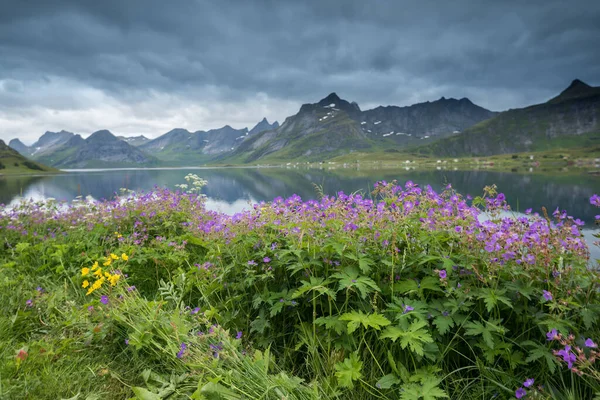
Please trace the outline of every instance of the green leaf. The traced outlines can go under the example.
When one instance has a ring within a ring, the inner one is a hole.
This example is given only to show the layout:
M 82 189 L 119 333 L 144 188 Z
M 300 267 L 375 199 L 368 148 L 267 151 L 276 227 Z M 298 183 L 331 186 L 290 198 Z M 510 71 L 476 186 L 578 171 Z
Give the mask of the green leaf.
M 533 287 L 529 286 L 528 286 L 524 283 L 520 281 L 518 281 L 514 283 L 510 282 L 505 284 L 504 286 L 511 291 L 515 293 L 517 293 L 523 296 L 529 300 L 531 300 L 531 295 L 532 295 L 534 291 Z
M 484 288 L 480 290 L 480 294 L 477 296 L 479 299 L 483 299 L 486 306 L 487 311 L 491 313 L 494 308 L 501 302 L 508 306 L 509 308 L 513 308 L 511 301 L 508 297 L 502 295 L 506 293 L 505 289 L 497 290 L 489 288 Z
M 499 326 L 500 321 L 495 320 L 491 321 L 484 321 L 485 325 L 478 321 L 467 322 L 464 326 L 466 330 L 465 334 L 467 335 L 474 336 L 481 335 L 484 341 L 490 349 L 493 349 L 495 344 L 492 333 L 504 333 L 505 329 Z
M 338 291 L 340 290 L 356 288 L 360 292 L 361 298 L 365 299 L 367 295 L 375 291 L 380 292 L 381 290 L 373 280 L 365 276 L 359 276 L 358 272 L 355 268 L 347 267 L 342 272 L 332 275 L 332 277 L 338 279 L 339 284 Z
M 466 331 L 465 334 L 472 336 L 481 335 L 486 344 L 492 349 L 494 348 L 494 343 L 492 335 L 490 331 L 479 321 L 471 322 L 465 324 Z
M 15 247 L 16 251 L 20 253 L 22 253 L 30 247 L 30 243 L 24 242 L 19 242 Z
M 420 284 L 420 292 L 422 293 L 425 289 L 434 291 L 443 292 L 443 291 L 440 287 L 439 283 L 439 279 L 429 276 L 423 279 Z
M 447 316 L 440 315 L 436 317 L 435 317 L 433 321 L 433 323 L 436 327 L 438 331 L 441 335 L 443 335 L 448 332 L 451 328 L 455 326 L 455 323 L 451 316 Z
M 339 319 L 342 321 L 349 321 L 347 328 L 349 334 L 353 333 L 358 327 L 362 324 L 365 329 L 367 329 L 370 327 L 377 330 L 381 330 L 381 327 L 389 325 L 391 322 L 386 318 L 382 315 L 377 313 L 369 314 L 365 314 L 361 311 L 352 311 L 352 312 L 343 314 Z
M 328 294 L 331 298 L 336 297 L 334 293 L 331 289 L 327 287 L 331 282 L 331 281 L 316 277 L 311 276 L 309 281 L 303 281 L 301 287 L 299 288 L 293 293 L 292 298 L 293 299 L 297 298 L 310 291 L 314 291 L 320 294 Z
M 132 387 L 132 390 L 135 396 L 135 399 L 140 400 L 161 400 L 162 398 L 157 394 L 153 393 L 146 389 L 141 387 Z
M 394 374 L 389 374 L 384 376 L 376 383 L 376 387 L 380 389 L 388 389 L 392 387 L 394 385 L 401 383 L 401 380 L 397 378 Z
M 277 301 L 271 306 L 270 313 L 270 317 L 274 317 L 275 316 L 281 312 L 285 304 L 285 302 Z
M 427 377 L 419 384 L 413 383 L 403 386 L 403 390 L 400 397 L 401 400 L 435 400 L 439 398 L 448 398 L 448 396 L 443 390 L 439 388 L 440 379 L 433 377 Z
M 587 307 L 581 308 L 579 312 L 581 316 L 586 329 L 591 329 L 595 323 L 597 323 L 599 315 L 598 310 L 599 307 L 595 305 L 591 305 Z
M 231 390 L 217 382 L 210 382 L 202 387 L 201 392 L 203 394 L 213 396 L 217 399 L 234 400 L 240 400 L 244 398 Z
M 527 363 L 538 360 L 542 358 L 545 359 L 547 365 L 550 372 L 553 373 L 555 372 L 557 363 L 555 358 L 549 349 L 544 346 L 539 344 L 532 341 L 526 341 L 522 343 L 522 346 L 529 347 L 531 348 L 525 361 Z
M 418 290 L 418 286 L 415 280 L 402 280 L 400 281 L 394 285 L 394 289 L 400 293 L 401 294 L 415 292 Z
M 361 370 L 363 364 L 360 360 L 357 353 L 353 352 L 348 359 L 347 357 L 343 362 L 339 362 L 334 365 L 336 370 L 335 375 L 338 380 L 339 385 L 343 387 L 353 388 L 353 381 L 360 379 L 362 376 Z
M 404 349 L 408 348 L 415 353 L 422 356 L 424 352 L 422 347 L 426 343 L 432 343 L 433 339 L 429 333 L 424 327 L 427 326 L 427 322 L 422 320 L 416 320 L 410 324 L 410 325 L 406 331 L 399 326 L 392 326 L 387 328 L 379 338 L 389 338 L 394 342 L 400 338 L 400 346 Z
M 330 316 L 326 317 L 321 317 L 317 318 L 314 322 L 319 326 L 325 326 L 326 329 L 330 330 L 334 330 L 337 334 L 341 335 L 344 331 L 346 329 L 347 323 L 343 321 L 342 322 L 338 316 Z
M 265 330 L 271 326 L 270 322 L 265 318 L 263 309 L 261 310 L 258 317 L 250 323 L 251 331 L 252 332 L 256 332 L 260 334 L 264 334 Z

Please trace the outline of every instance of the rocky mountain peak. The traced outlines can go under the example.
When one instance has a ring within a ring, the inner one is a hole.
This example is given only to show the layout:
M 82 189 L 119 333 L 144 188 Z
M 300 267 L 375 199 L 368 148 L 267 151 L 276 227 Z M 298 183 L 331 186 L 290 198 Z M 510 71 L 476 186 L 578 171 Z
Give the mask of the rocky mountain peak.
M 30 151 L 29 147 L 24 144 L 20 139 L 16 138 L 10 141 L 8 145 L 13 149 L 20 153 L 20 154 L 27 155 L 31 152 Z
M 277 121 L 276 121 L 272 124 L 269 123 L 266 117 L 265 117 L 250 130 L 249 133 L 251 135 L 259 133 L 265 131 L 276 129 L 279 125 Z
M 334 92 L 332 92 L 326 97 L 319 101 L 318 104 L 321 106 L 328 106 L 332 104 L 336 104 L 336 105 L 342 101 L 342 99 Z
M 341 98 L 334 91 L 326 97 L 321 100 L 317 103 L 318 106 L 326 108 L 334 108 L 342 110 L 349 114 L 351 117 L 361 112 L 360 108 L 356 102 L 349 102 Z
M 13 139 L 9 142 L 9 146 L 13 147 L 13 145 L 18 145 L 25 146 L 23 142 L 20 139 L 16 138 L 14 139 Z
M 566 100 L 585 97 L 600 94 L 600 88 L 591 86 L 578 79 L 574 79 L 568 87 L 564 90 L 557 96 L 550 100 L 550 102 L 554 103 Z
M 117 137 L 107 130 L 100 130 L 93 133 L 86 140 L 86 142 L 91 143 L 105 143 L 117 141 L 120 141 Z

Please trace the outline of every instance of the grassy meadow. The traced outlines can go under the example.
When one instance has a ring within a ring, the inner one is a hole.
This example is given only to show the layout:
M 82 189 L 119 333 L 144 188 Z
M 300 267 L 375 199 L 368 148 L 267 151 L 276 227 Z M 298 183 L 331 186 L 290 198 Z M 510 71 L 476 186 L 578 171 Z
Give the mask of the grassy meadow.
M 510 208 L 494 186 L 484 188 L 480 197 L 466 199 L 449 186 L 441 193 L 410 183 L 378 182 L 370 195 L 340 193 L 305 202 L 297 196 L 254 205 L 253 209 L 231 216 L 207 210 L 198 191 L 203 181 L 191 176 L 178 192 L 157 188 L 151 192 L 127 194 L 103 202 L 26 202 L 13 208 L 0 209 L 0 399 L 366 399 L 600 399 L 600 369 L 597 363 L 600 334 L 600 277 L 580 232 L 582 223 L 562 210 L 526 211 L 527 216 L 503 217 Z M 600 197 L 594 195 L 589 201 L 600 208 Z M 490 219 L 479 218 L 484 211 Z

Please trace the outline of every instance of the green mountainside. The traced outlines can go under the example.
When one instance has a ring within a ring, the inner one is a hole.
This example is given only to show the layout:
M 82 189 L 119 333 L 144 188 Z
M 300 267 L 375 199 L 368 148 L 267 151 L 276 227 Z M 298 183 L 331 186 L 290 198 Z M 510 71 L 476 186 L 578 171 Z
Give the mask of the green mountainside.
M 28 159 L 7 145 L 6 145 L 4 141 L 0 140 L 0 175 L 7 174 L 32 174 L 50 172 L 55 172 L 58 170 L 46 166 Z
M 481 122 L 467 129 L 458 135 L 440 140 L 427 146 L 423 146 L 418 149 L 420 154 L 452 157 L 457 156 L 484 156 L 532 151 L 541 151 L 559 148 L 573 148 L 584 147 L 596 152 L 600 151 L 600 87 L 592 87 L 579 80 L 574 80 L 569 87 L 556 97 L 544 103 L 519 109 L 513 109 L 503 112 L 492 118 Z

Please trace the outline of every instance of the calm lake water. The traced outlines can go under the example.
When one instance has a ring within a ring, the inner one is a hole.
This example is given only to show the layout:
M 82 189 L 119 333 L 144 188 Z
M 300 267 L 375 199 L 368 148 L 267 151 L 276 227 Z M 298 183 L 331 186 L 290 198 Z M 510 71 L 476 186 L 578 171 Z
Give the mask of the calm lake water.
M 71 200 L 79 195 L 102 199 L 111 198 L 121 187 L 136 191 L 152 189 L 155 185 L 174 188 L 176 184 L 185 183 L 184 177 L 189 173 L 194 173 L 207 180 L 208 184 L 202 191 L 208 198 L 207 207 L 227 213 L 239 211 L 258 201 L 268 201 L 278 196 L 286 197 L 296 193 L 306 200 L 318 197 L 314 184 L 322 187 L 325 193 L 334 194 L 339 191 L 349 192 L 360 191 L 367 195 L 375 182 L 379 180 L 396 181 L 403 184 L 408 180 L 423 185 L 429 184 L 438 192 L 449 182 L 459 192 L 475 196 L 481 194 L 484 186 L 494 184 L 505 194 L 513 210 L 522 211 L 529 208 L 539 212 L 544 205 L 550 213 L 557 207 L 586 222 L 586 236 L 591 244 L 591 231 L 594 227 L 594 219 L 600 210 L 589 203 L 590 195 L 600 192 L 600 177 L 591 175 L 561 175 L 557 176 L 483 171 L 426 171 L 398 169 L 378 169 L 334 168 L 326 166 L 322 169 L 281 168 L 220 168 L 79 170 L 53 176 L 14 176 L 0 177 L 0 203 L 11 204 L 21 197 L 39 199 L 50 197 L 60 200 Z M 593 249 L 594 257 L 600 257 L 600 251 Z

